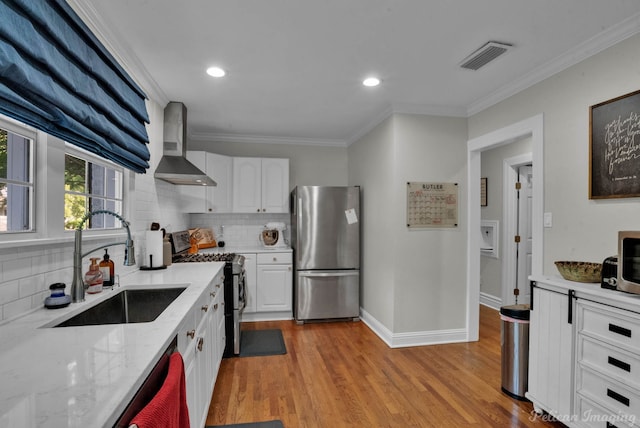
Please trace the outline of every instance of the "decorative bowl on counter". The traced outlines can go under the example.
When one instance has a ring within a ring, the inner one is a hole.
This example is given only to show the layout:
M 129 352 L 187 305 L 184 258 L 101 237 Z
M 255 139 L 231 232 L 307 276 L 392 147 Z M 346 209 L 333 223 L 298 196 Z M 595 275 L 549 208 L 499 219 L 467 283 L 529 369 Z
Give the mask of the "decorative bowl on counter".
M 601 276 L 602 264 L 600 263 L 573 261 L 556 261 L 555 264 L 562 277 L 566 280 L 587 283 L 599 283 L 601 280 Z

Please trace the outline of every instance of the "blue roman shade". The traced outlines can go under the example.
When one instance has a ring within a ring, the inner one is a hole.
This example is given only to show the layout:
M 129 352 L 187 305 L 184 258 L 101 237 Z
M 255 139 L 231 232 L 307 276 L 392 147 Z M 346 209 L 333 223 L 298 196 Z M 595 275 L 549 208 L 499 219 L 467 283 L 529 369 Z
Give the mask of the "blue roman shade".
M 117 62 L 64 0 L 0 0 L 0 113 L 21 121 L 137 172 L 144 173 L 149 166 L 148 136 L 144 125 L 149 122 L 145 104 L 146 95 Z

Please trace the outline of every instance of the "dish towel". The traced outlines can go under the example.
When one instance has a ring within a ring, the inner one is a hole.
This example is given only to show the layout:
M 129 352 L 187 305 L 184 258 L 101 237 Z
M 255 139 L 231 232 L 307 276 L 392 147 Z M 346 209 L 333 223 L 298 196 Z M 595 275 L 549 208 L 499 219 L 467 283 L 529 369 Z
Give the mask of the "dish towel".
M 168 372 L 163 384 L 160 389 L 154 397 L 133 419 L 130 423 L 130 428 L 134 427 L 141 428 L 189 428 L 189 417 L 186 399 L 186 387 L 184 369 L 184 363 L 180 353 L 174 352 L 170 357 Z

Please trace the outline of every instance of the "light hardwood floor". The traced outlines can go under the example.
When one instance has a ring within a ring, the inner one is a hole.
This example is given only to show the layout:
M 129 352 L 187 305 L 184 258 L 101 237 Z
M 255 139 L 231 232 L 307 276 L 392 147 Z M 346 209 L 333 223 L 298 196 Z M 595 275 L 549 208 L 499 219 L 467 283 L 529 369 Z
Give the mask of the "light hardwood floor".
M 219 425 L 280 419 L 286 428 L 379 427 L 562 427 L 563 424 L 532 418 L 532 404 L 511 399 L 501 391 L 500 321 L 498 311 L 480 306 L 480 338 L 479 342 L 391 349 L 362 322 L 344 322 L 297 325 L 292 321 L 244 323 L 242 329 L 282 328 L 287 355 L 260 357 L 230 358 L 222 361 L 206 425 Z

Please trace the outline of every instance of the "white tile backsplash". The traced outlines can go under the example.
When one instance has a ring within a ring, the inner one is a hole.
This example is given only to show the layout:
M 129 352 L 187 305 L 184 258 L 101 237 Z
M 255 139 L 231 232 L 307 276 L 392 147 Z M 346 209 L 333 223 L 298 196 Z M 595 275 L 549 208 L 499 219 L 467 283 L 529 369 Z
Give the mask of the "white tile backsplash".
M 190 219 L 190 227 L 204 227 L 211 228 L 218 240 L 223 226 L 224 226 L 224 234 L 223 236 L 226 246 L 237 246 L 241 247 L 261 245 L 259 235 L 267 223 L 272 222 L 285 222 L 287 229 L 285 232 L 285 238 L 289 243 L 290 235 L 290 214 L 254 214 L 191 214 Z

